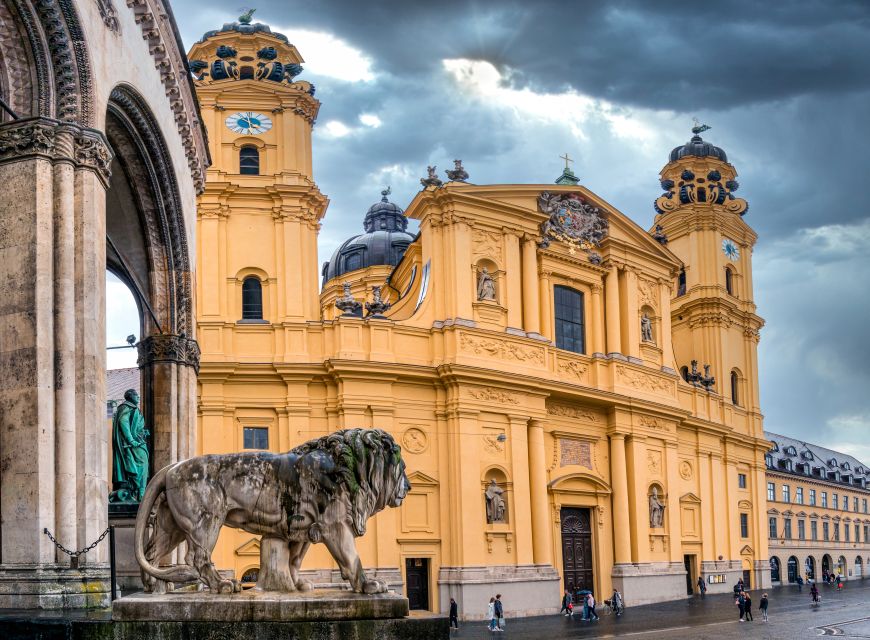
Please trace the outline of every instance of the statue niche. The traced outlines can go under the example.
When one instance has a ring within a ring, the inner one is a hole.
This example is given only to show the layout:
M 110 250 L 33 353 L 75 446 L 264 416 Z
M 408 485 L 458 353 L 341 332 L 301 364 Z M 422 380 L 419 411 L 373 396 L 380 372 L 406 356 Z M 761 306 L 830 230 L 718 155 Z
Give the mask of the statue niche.
M 486 516 L 488 524 L 499 523 L 506 523 L 506 504 L 503 496 L 505 492 L 497 483 L 493 477 L 490 482 L 485 491 L 486 507 Z
M 478 276 L 477 287 L 477 301 L 496 301 L 496 292 L 495 283 L 491 275 L 486 267 L 483 267 Z
M 650 529 L 663 528 L 665 504 L 659 499 L 658 489 L 657 486 L 653 486 L 649 498 L 649 507 Z

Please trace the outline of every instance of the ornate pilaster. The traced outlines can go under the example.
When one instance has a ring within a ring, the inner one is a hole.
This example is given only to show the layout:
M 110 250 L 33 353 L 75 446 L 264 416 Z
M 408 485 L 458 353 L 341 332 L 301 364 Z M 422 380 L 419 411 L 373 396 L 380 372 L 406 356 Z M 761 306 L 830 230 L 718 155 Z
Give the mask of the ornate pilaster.
M 184 335 L 158 334 L 144 339 L 137 344 L 138 356 L 137 364 L 141 368 L 157 363 L 176 363 L 192 367 L 198 375 L 200 362 L 200 349 L 197 341 Z

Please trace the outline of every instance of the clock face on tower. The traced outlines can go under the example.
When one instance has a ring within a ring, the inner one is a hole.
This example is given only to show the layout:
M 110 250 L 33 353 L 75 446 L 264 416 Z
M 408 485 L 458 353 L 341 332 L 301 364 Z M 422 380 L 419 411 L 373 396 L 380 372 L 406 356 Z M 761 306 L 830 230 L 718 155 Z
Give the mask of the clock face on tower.
M 270 118 L 262 114 L 255 112 L 238 112 L 227 117 L 225 121 L 226 126 L 235 133 L 239 133 L 245 135 L 255 135 L 263 133 L 269 130 L 272 126 L 272 122 Z
M 733 240 L 726 238 L 722 242 L 722 249 L 724 254 L 730 261 L 734 261 L 738 260 L 740 253 L 739 248 Z

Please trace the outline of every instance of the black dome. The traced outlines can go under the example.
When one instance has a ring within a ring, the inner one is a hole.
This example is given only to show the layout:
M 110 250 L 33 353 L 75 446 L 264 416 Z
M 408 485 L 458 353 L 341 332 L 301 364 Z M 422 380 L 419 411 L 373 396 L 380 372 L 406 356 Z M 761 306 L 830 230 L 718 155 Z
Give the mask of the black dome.
M 677 147 L 672 150 L 670 154 L 670 161 L 673 162 L 687 156 L 708 157 L 713 157 L 727 163 L 727 156 L 723 149 L 704 141 L 699 135 L 695 135 L 686 144 Z
M 390 190 L 384 190 L 381 201 L 371 206 L 366 214 L 364 221 L 365 233 L 346 240 L 334 253 L 329 261 L 324 263 L 322 271 L 323 283 L 349 272 L 377 265 L 397 265 L 414 236 L 406 231 L 408 222 L 402 209 L 387 199 Z

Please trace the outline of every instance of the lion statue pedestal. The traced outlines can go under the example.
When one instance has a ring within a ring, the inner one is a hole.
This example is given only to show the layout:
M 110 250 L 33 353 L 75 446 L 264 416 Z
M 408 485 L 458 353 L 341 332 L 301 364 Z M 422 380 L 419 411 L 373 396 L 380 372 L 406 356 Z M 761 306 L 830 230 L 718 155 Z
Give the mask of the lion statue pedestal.
M 125 630 L 116 640 L 144 637 L 157 638 L 204 632 L 230 640 L 250 637 L 265 624 L 285 625 L 274 631 L 283 637 L 345 637 L 391 639 L 418 637 L 449 637 L 446 619 L 408 619 L 408 599 L 387 590 L 387 583 L 366 576 L 355 546 L 355 538 L 365 534 L 368 518 L 387 507 L 399 507 L 410 489 L 400 448 L 389 433 L 376 429 L 347 429 L 307 442 L 284 454 L 258 452 L 199 456 L 169 465 L 156 473 L 148 485 L 138 511 L 135 530 L 135 555 L 141 569 L 145 592 L 115 600 L 111 617 Z M 221 577 L 210 558 L 223 525 L 263 536 L 260 543 L 261 565 L 255 588 L 242 592 L 238 581 Z M 312 544 L 325 543 L 351 590 L 316 591 L 299 573 L 304 556 Z M 164 566 L 160 563 L 183 543 L 184 564 Z M 200 591 L 174 590 L 185 583 L 198 583 Z

